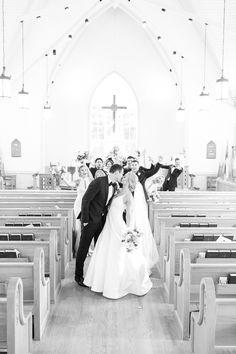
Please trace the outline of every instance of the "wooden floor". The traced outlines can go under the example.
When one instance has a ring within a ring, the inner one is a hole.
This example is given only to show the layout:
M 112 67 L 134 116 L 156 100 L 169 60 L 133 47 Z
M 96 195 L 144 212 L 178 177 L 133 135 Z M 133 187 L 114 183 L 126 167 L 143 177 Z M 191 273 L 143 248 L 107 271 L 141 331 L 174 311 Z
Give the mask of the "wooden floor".
M 130 295 L 118 300 L 110 300 L 103 297 L 99 294 L 93 293 L 89 289 L 80 287 L 73 281 L 74 269 L 74 262 L 72 262 L 66 278 L 63 282 L 63 287 L 56 304 L 53 306 L 48 324 L 42 339 L 40 342 L 34 342 L 33 348 L 33 352 L 39 354 L 43 353 L 64 354 L 176 354 L 190 354 L 190 347 L 189 342 L 184 342 L 180 340 L 176 322 L 172 306 L 166 303 L 165 296 L 161 280 L 158 277 L 158 272 L 152 276 L 153 286 L 152 290 L 145 296 L 141 297 Z

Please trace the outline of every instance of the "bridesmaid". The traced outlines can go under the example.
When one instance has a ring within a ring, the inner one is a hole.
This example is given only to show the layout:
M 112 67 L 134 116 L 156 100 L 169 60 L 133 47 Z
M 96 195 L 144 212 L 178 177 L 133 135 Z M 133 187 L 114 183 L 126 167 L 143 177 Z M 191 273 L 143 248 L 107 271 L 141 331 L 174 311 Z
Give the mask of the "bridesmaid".
M 89 185 L 93 179 L 92 175 L 89 169 L 86 165 L 81 165 L 78 169 L 79 178 L 75 181 L 77 186 L 77 196 L 74 205 L 74 212 L 76 223 L 76 233 L 74 243 L 74 254 L 76 255 L 79 243 L 81 232 L 81 224 L 80 220 L 81 206 L 83 196 Z

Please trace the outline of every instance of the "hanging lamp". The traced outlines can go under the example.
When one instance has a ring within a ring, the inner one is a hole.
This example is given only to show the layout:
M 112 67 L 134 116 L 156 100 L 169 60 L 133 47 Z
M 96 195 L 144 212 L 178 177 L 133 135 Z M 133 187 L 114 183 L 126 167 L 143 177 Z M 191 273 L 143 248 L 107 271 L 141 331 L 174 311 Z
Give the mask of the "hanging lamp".
M 222 36 L 222 48 L 221 67 L 221 76 L 220 78 L 216 80 L 216 100 L 221 101 L 225 101 L 228 99 L 229 85 L 229 81 L 228 79 L 224 77 L 224 62 L 225 42 L 225 16 L 226 4 L 226 0 L 222 0 L 224 1 L 223 13 L 223 17 Z
M 48 54 L 45 54 L 46 62 L 46 100 L 45 104 L 43 108 L 44 110 L 44 114 L 46 118 L 49 118 L 51 114 L 51 107 L 49 103 L 49 91 L 48 74 Z
M 11 96 L 11 76 L 7 76 L 6 74 L 5 57 L 5 7 L 4 0 L 2 0 L 2 66 L 2 73 L 0 76 L 0 98 L 10 98 Z
M 18 104 L 19 108 L 24 109 L 30 108 L 29 107 L 29 93 L 25 91 L 24 85 L 25 87 L 24 76 L 24 22 L 22 19 L 21 23 L 22 41 L 22 88 L 18 93 Z
M 181 56 L 180 69 L 180 103 L 176 113 L 176 121 L 179 122 L 184 122 L 185 120 L 185 108 L 183 106 L 183 62 L 184 56 Z
M 210 93 L 206 92 L 206 66 L 207 42 L 207 28 L 208 24 L 206 23 L 205 22 L 205 26 L 204 45 L 204 55 L 203 74 L 203 86 L 202 91 L 200 94 L 200 109 L 201 111 L 205 111 L 209 109 L 209 94 Z

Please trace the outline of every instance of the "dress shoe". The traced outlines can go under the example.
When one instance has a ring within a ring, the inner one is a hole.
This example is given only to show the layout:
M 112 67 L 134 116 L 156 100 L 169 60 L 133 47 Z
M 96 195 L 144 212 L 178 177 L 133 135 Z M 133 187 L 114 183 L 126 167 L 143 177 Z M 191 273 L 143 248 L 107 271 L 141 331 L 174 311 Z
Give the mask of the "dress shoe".
M 82 277 L 75 277 L 75 282 L 80 286 L 85 287 L 89 287 L 84 284 L 84 278 Z

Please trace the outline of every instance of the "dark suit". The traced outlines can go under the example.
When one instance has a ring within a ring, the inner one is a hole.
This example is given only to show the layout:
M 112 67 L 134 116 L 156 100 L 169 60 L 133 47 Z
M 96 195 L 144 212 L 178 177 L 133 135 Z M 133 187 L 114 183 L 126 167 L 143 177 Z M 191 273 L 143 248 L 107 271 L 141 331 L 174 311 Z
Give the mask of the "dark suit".
M 96 171 L 101 170 L 104 172 L 105 175 L 107 173 L 102 169 L 99 168 L 99 169 L 95 167 L 90 167 L 89 169 L 94 179 L 95 177 Z
M 139 169 L 137 173 L 136 174 L 138 177 L 140 183 L 142 184 L 144 191 L 146 199 L 148 199 L 147 193 L 145 187 L 145 183 L 147 179 L 148 178 L 152 176 L 158 172 L 161 167 L 162 169 L 162 166 L 159 162 L 155 165 L 151 167 L 153 168 L 148 169 L 141 167 Z
M 177 179 L 182 172 L 183 172 L 183 168 L 179 169 L 177 167 L 176 169 L 174 165 L 170 165 L 169 168 L 168 172 L 165 178 L 165 180 L 163 184 L 162 190 L 165 191 L 169 190 L 170 191 L 175 191 L 175 189 L 177 186 Z M 172 172 L 170 171 L 173 170 Z M 174 170 L 173 168 L 174 167 Z
M 96 179 L 91 182 L 83 197 L 82 201 L 81 212 L 81 235 L 80 242 L 77 254 L 76 261 L 75 277 L 79 278 L 83 276 L 83 266 L 93 237 L 96 244 L 98 237 L 102 230 L 104 225 L 108 207 L 107 201 L 109 190 L 108 176 L 104 176 Z M 113 194 L 108 203 L 109 204 L 114 194 L 115 190 L 113 190 Z M 84 223 L 88 223 L 89 225 L 83 226 Z
M 132 169 L 127 167 L 124 167 L 123 170 L 124 171 L 123 174 L 125 175 L 127 173 L 132 171 Z

